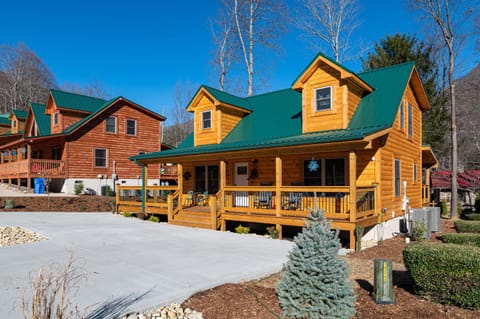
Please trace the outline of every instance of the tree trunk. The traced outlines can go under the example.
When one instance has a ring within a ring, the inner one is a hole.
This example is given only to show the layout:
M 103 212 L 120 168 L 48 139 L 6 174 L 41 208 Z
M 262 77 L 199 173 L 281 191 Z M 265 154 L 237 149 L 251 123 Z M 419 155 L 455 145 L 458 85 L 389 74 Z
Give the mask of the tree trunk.
M 450 50 L 449 55 L 450 62 L 449 69 L 449 80 L 451 103 L 451 130 L 452 148 L 451 159 L 452 163 L 451 190 L 451 212 L 450 214 L 453 219 L 457 219 L 458 195 L 458 191 L 457 176 L 458 172 L 457 155 L 458 157 L 457 148 L 457 135 L 456 116 L 455 93 L 455 86 L 453 78 L 454 60 L 453 52 L 454 51 Z

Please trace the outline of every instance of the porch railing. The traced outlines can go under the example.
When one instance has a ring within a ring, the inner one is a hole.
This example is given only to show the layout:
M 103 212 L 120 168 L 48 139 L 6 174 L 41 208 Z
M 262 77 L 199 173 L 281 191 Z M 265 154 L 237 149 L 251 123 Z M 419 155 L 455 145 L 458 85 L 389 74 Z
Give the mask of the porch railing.
M 302 186 L 298 187 L 281 187 L 280 196 L 280 202 L 276 200 L 276 187 L 226 187 L 224 190 L 224 211 L 235 213 L 247 212 L 248 213 L 274 216 L 279 214 L 285 217 L 307 217 L 310 210 L 315 209 L 317 207 L 325 210 L 325 217 L 332 219 L 338 219 L 349 220 L 351 208 L 349 186 L 317 187 Z M 357 191 L 355 220 L 364 218 L 375 215 L 375 187 L 358 187 Z M 279 202 L 281 207 L 276 208 Z
M 209 197 L 209 204 L 212 216 L 212 221 L 218 222 L 222 212 L 264 216 L 289 217 L 297 217 L 304 218 L 308 216 L 310 210 L 317 207 L 325 210 L 325 215 L 328 219 L 349 221 L 362 219 L 375 215 L 375 187 L 357 187 L 356 194 L 356 212 L 354 219 L 350 218 L 352 204 L 349 186 L 316 187 L 304 186 L 282 186 L 278 194 L 275 186 L 263 186 L 259 187 L 247 186 L 243 187 L 235 186 L 226 186 L 223 191 Z M 173 218 L 183 208 L 191 207 L 195 201 L 191 201 L 186 193 L 181 196 L 176 186 L 146 186 L 145 199 L 145 206 L 161 208 Z M 124 204 L 130 206 L 137 206 L 139 210 L 142 204 L 142 186 L 119 186 L 117 193 L 117 204 Z
M 23 160 L 0 164 L 0 178 L 13 178 L 19 176 L 26 177 L 28 174 L 32 177 L 41 177 L 60 178 L 66 176 L 66 172 L 65 161 L 60 160 L 40 159 L 27 159 Z

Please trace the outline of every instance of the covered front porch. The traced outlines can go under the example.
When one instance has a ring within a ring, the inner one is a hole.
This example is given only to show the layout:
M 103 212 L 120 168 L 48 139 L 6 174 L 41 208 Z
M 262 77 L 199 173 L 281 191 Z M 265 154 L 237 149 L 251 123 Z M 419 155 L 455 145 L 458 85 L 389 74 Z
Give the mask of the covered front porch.
M 19 142 L 3 146 L 1 150 L 0 161 L 0 182 L 8 183 L 8 185 L 16 184 L 19 190 L 22 184 L 26 186 L 28 193 L 32 188 L 32 179 L 37 178 L 53 179 L 58 178 L 65 178 L 67 174 L 66 161 L 61 159 L 63 150 L 63 140 L 52 140 L 57 143 L 55 147 L 51 148 L 46 145 L 40 145 L 23 140 Z
M 283 226 L 303 226 L 310 210 L 317 208 L 324 209 L 326 217 L 332 221 L 333 227 L 347 232 L 352 249 L 355 244 L 355 230 L 357 226 L 367 227 L 375 225 L 381 216 L 377 208 L 378 198 L 375 163 L 371 161 L 374 150 L 364 151 L 336 151 L 324 152 L 280 153 L 274 156 L 258 152 L 254 155 L 239 154 L 220 160 L 193 157 L 178 164 L 178 186 L 153 186 L 144 184 L 138 187 L 117 185 L 117 210 L 122 211 L 165 215 L 168 222 L 181 225 L 225 230 L 228 222 L 257 223 L 275 226 L 281 239 Z M 148 163 L 143 163 L 143 181 L 148 180 Z

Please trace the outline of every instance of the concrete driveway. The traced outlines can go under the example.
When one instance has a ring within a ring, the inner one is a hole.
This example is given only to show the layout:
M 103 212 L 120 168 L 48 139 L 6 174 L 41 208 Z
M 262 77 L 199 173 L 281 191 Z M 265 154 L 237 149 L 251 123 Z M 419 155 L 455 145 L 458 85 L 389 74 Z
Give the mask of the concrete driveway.
M 40 233 L 49 239 L 44 241 L 0 248 L 0 318 L 22 318 L 21 301 L 24 289 L 29 286 L 29 274 L 38 271 L 40 267 L 56 262 L 65 264 L 71 253 L 77 258 L 84 261 L 88 280 L 81 285 L 75 301 L 82 309 L 89 306 L 90 318 L 112 318 L 121 313 L 144 310 L 172 302 L 180 302 L 195 293 L 225 283 L 242 281 L 260 277 L 280 270 L 292 246 L 292 242 L 267 239 L 262 237 L 239 235 L 233 233 L 174 226 L 163 223 L 154 223 L 106 213 L 0 213 L 0 227 L 17 226 Z

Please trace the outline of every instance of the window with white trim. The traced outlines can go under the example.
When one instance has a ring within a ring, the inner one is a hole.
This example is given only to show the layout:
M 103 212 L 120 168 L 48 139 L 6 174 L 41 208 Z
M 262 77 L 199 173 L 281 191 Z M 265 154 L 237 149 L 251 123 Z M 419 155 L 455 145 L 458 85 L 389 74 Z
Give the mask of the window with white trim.
M 321 111 L 330 110 L 332 107 L 332 88 L 333 87 L 329 86 L 328 87 L 324 87 L 315 89 L 315 111 L 317 112 Z
M 105 131 L 108 133 L 116 133 L 116 117 L 112 116 L 107 116 L 105 120 Z
M 137 128 L 136 130 L 137 125 L 137 121 L 133 119 L 126 119 L 126 135 L 135 136 L 137 133 Z
M 97 168 L 106 168 L 107 166 L 107 149 L 103 148 L 95 148 L 94 151 L 94 166 Z
M 202 129 L 208 129 L 212 128 L 212 111 L 204 111 L 206 112 L 202 112 Z

